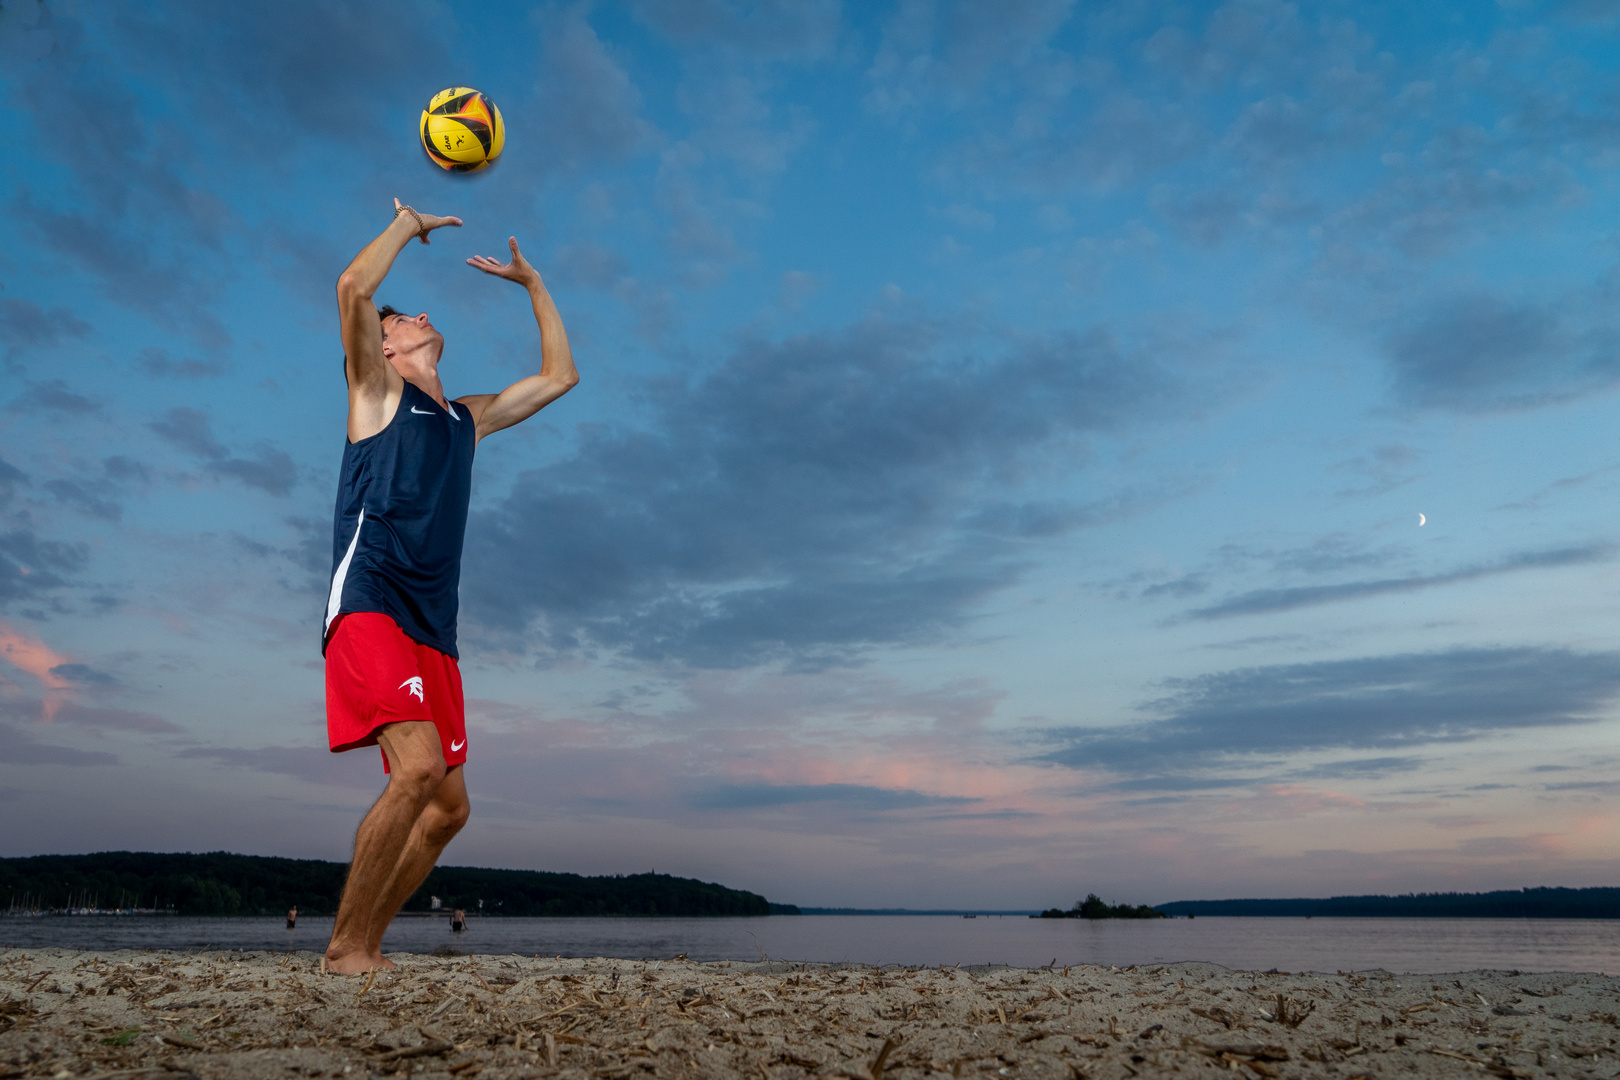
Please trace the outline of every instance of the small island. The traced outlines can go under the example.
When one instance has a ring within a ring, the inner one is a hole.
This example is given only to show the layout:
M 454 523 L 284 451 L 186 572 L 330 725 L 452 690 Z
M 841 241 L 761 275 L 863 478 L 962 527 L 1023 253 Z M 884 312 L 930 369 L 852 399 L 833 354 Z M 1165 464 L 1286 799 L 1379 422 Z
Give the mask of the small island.
M 1094 919 L 1152 919 L 1167 918 L 1165 914 L 1147 905 L 1132 906 L 1127 904 L 1110 905 L 1092 892 L 1067 911 L 1056 908 L 1046 910 L 1030 918 L 1062 919 L 1067 918 Z

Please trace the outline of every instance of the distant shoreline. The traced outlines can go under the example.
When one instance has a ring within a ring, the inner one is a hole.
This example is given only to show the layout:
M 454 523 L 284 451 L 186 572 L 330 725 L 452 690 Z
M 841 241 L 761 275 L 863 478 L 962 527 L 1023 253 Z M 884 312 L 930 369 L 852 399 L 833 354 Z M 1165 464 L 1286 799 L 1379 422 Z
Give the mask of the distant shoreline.
M 1397 920 L 1499 922 L 1613 922 L 1613 917 L 1578 915 L 1412 915 L 1404 913 L 1376 915 L 1356 914 L 1303 915 L 1295 914 L 1222 914 L 1198 916 L 1206 921 L 1302 921 Z M 119 913 L 110 911 L 69 913 L 59 912 L 10 912 L 0 909 L 0 925 L 44 920 L 99 921 L 127 923 L 211 920 L 281 923 L 285 916 L 265 913 L 205 914 L 168 912 Z M 710 921 L 732 919 L 753 921 L 782 918 L 776 915 L 746 914 L 725 916 L 624 914 L 572 915 L 467 914 L 467 924 L 532 921 L 648 921 L 670 919 Z M 962 919 L 992 918 L 1022 921 L 1036 917 L 1026 912 L 972 913 L 912 910 L 896 911 L 802 911 L 799 916 L 896 918 L 919 917 Z M 1088 925 L 1125 923 L 1154 925 L 1185 921 L 1186 917 L 1171 916 L 1161 920 L 1069 919 L 1045 921 Z M 429 920 L 449 921 L 450 912 L 401 911 L 395 921 L 419 922 Z M 333 912 L 308 912 L 300 914 L 300 925 L 332 921 Z
M 1378 918 L 1529 918 L 1620 919 L 1620 888 L 1606 887 L 1577 888 L 1534 887 L 1478 893 L 1420 893 L 1401 895 L 1371 895 L 1318 898 L 1202 900 L 1153 905 L 1157 911 L 1169 916 L 1300 918 L 1353 917 Z
M 52 855 L 0 858 L 0 909 L 32 915 L 167 909 L 183 915 L 276 915 L 295 907 L 307 915 L 336 911 L 349 865 L 331 861 L 243 855 L 226 852 L 172 853 L 114 851 L 75 855 Z M 441 909 L 523 916 L 678 916 L 703 917 L 791 915 L 797 910 L 748 891 L 656 872 L 588 877 L 567 873 L 440 865 L 434 868 L 421 888 L 404 905 L 408 912 L 428 914 Z
M 911 916 L 1006 917 L 1027 917 L 1039 913 L 1031 909 L 1004 910 L 960 909 L 919 909 L 893 908 L 877 909 L 810 907 L 799 905 L 798 912 L 803 915 Z

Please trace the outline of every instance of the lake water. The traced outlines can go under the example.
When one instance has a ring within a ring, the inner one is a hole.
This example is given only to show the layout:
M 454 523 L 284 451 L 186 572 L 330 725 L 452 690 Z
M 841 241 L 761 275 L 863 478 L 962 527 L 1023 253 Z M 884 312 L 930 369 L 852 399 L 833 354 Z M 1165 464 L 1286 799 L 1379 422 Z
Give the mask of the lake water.
M 472 918 L 465 933 L 451 933 L 441 918 L 400 918 L 389 930 L 384 950 L 423 953 L 444 945 L 469 953 L 666 959 L 685 952 L 694 960 L 775 960 L 915 965 L 1127 965 L 1205 960 L 1235 969 L 1332 972 L 1381 968 L 1396 972 L 1437 973 L 1485 968 L 1533 971 L 1620 971 L 1620 920 L 1281 918 L 1219 918 L 1126 921 L 1042 920 L 1022 917 L 894 916 L 781 916 L 754 918 Z M 306 916 L 292 932 L 278 918 L 84 917 L 0 918 L 0 947 L 24 947 L 287 950 L 322 950 L 330 934 L 332 920 Z

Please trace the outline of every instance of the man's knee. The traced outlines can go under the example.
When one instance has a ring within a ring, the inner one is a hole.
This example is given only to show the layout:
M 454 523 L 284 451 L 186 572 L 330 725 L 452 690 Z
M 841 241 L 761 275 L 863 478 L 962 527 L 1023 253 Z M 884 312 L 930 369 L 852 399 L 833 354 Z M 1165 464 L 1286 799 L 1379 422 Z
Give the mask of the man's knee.
M 419 721 L 390 724 L 378 735 L 388 759 L 391 785 L 397 783 L 401 791 L 422 803 L 435 795 L 447 772 L 437 732 L 431 723 Z
M 403 790 L 423 801 L 431 799 L 445 778 L 447 769 L 442 759 L 424 756 L 413 756 L 397 763 L 390 761 L 390 782 L 400 784 Z
M 470 806 L 464 799 L 447 807 L 437 802 L 432 803 L 424 813 L 427 818 L 425 825 L 428 840 L 437 845 L 448 843 L 466 824 L 470 815 Z

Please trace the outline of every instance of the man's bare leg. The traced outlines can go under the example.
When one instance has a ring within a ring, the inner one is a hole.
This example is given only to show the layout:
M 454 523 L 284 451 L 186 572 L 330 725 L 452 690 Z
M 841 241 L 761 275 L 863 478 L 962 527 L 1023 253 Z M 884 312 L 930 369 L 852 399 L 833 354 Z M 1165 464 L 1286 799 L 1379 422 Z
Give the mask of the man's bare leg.
M 381 955 L 381 941 L 388 926 L 404 903 L 414 894 L 431 871 L 445 847 L 466 823 L 470 810 L 461 766 L 451 766 L 431 800 L 418 817 L 390 881 L 379 896 L 371 916 L 367 947 L 375 967 L 396 967 Z
M 362 821 L 356 835 L 355 850 L 325 958 L 327 970 L 339 973 L 363 972 L 379 966 L 368 948 L 367 938 L 372 912 L 395 871 L 419 817 L 442 783 L 446 770 L 437 729 L 428 721 L 412 721 L 387 725 L 378 732 L 378 740 L 389 761 L 390 775 L 387 787 Z

